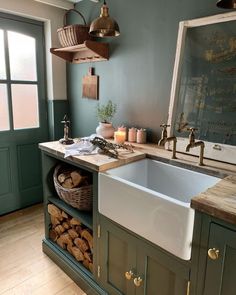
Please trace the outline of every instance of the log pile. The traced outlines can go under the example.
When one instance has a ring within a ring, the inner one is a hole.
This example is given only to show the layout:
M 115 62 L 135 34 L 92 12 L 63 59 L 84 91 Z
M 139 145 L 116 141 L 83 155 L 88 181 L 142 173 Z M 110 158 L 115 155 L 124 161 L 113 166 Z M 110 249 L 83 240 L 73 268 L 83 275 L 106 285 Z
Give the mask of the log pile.
M 84 171 L 76 169 L 77 170 L 70 168 L 65 170 L 57 176 L 58 181 L 62 187 L 69 189 L 90 185 L 91 183 L 90 175 Z
M 67 250 L 70 254 L 74 256 L 76 260 L 80 262 L 89 270 L 93 273 L 93 240 L 92 231 L 81 223 L 79 220 L 70 216 L 65 212 L 57 207 L 53 204 L 48 204 L 48 212 L 50 216 L 51 222 L 49 233 L 49 238 L 56 243 L 63 249 Z

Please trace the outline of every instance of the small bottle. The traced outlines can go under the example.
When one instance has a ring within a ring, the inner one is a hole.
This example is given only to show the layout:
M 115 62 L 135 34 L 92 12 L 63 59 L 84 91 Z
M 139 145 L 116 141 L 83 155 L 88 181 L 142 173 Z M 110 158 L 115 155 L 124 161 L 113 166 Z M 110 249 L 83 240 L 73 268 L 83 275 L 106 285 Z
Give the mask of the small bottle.
M 128 136 L 128 141 L 131 142 L 136 142 L 136 139 L 137 129 L 133 127 L 129 129 Z
M 137 143 L 141 143 L 139 144 L 143 143 L 146 143 L 146 129 L 141 129 L 137 130 Z

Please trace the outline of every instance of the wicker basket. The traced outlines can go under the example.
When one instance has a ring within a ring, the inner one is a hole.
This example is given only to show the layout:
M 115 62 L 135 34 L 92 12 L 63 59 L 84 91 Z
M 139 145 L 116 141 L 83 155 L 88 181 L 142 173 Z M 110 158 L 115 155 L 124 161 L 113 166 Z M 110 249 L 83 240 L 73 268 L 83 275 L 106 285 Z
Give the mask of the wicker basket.
M 86 22 L 82 14 L 78 11 L 74 9 L 70 9 L 65 13 L 64 18 L 64 24 L 63 28 L 60 28 L 57 30 L 59 41 L 62 47 L 67 47 L 76 45 L 84 43 L 84 41 L 91 39 L 91 37 L 89 34 L 89 26 L 86 25 Z M 81 16 L 83 20 L 84 24 L 84 25 L 79 24 L 69 25 L 67 27 L 66 22 L 67 16 L 71 11 L 75 12 Z
M 58 181 L 57 176 L 62 172 L 62 168 L 59 164 L 55 169 L 54 171 L 53 178 L 55 188 L 57 193 L 60 198 L 61 199 L 73 207 L 79 209 L 79 210 L 90 211 L 92 210 L 92 208 L 93 186 L 91 185 L 84 186 L 77 188 L 69 189 L 62 187 Z

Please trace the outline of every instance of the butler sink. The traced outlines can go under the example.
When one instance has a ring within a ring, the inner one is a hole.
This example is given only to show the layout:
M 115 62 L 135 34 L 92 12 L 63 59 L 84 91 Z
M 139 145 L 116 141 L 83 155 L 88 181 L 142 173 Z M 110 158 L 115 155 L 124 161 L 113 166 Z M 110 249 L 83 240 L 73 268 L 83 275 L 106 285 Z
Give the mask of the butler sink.
M 194 211 L 190 206 L 191 198 L 206 190 L 206 189 L 215 185 L 221 179 L 212 176 L 175 166 L 151 159 L 145 159 L 103 172 L 99 173 L 98 198 L 98 206 L 99 212 L 117 223 L 159 246 L 178 257 L 188 261 L 191 257 L 191 248 L 194 220 Z

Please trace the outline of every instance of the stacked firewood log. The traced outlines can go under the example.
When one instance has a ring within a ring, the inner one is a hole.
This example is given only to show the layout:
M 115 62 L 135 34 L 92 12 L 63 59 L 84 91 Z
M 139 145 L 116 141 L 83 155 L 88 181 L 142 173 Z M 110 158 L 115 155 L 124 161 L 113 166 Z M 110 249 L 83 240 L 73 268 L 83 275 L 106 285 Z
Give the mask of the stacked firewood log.
M 70 216 L 65 212 L 57 207 L 53 204 L 48 204 L 48 213 L 50 214 L 51 222 L 51 227 L 49 231 L 49 238 L 53 241 L 57 243 L 60 247 L 68 251 L 72 255 L 74 256 L 76 260 L 80 262 L 88 269 L 93 273 L 93 238 L 91 230 L 85 226 L 77 219 Z
M 70 167 L 70 168 L 65 169 L 64 171 L 57 176 L 58 181 L 62 187 L 69 189 L 71 189 L 84 186 L 91 184 L 91 180 L 89 176 L 89 174 L 84 171 L 80 170 L 76 170 Z

